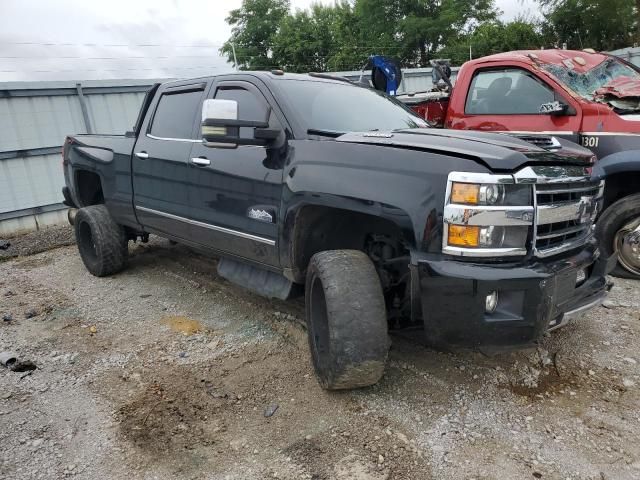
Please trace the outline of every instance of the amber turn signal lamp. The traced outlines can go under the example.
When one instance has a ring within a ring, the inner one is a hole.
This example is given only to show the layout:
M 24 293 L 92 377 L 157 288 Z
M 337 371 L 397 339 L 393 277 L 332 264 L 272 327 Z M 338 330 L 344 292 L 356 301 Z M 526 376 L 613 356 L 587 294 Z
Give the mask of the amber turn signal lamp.
M 448 244 L 453 246 L 468 247 L 479 247 L 479 241 L 480 227 L 476 226 L 450 225 L 448 227 Z
M 451 195 L 451 203 L 464 204 L 471 204 L 475 205 L 478 204 L 479 196 L 480 185 L 476 184 L 461 183 L 455 182 L 452 184 Z

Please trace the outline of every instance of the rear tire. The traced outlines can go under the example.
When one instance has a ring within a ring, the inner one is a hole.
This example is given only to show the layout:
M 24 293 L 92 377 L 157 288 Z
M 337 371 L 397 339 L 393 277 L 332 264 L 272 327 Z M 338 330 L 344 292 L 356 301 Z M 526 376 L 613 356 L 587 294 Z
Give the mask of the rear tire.
M 611 275 L 622 278 L 640 279 L 640 255 L 633 255 L 632 250 L 628 243 L 623 246 L 621 242 L 625 236 L 625 227 L 636 220 L 640 220 L 640 194 L 635 194 L 623 198 L 610 205 L 603 213 L 598 220 L 596 228 L 596 234 L 600 242 L 600 248 L 607 257 L 618 252 L 618 262 Z M 636 252 L 640 251 L 640 244 L 636 243 Z M 635 239 L 640 242 L 640 237 Z
M 376 269 L 367 255 L 360 251 L 350 250 L 335 250 L 317 253 L 311 259 L 307 272 L 305 289 L 306 307 L 306 317 L 312 360 L 318 380 L 322 387 L 329 390 L 348 389 L 374 385 L 382 377 L 390 345 L 384 296 Z
M 92 274 L 99 277 L 107 276 L 118 272 L 125 268 L 128 258 L 128 239 L 124 228 L 115 222 L 104 205 L 94 205 L 79 209 L 75 218 L 75 235 L 80 255 L 88 271 Z

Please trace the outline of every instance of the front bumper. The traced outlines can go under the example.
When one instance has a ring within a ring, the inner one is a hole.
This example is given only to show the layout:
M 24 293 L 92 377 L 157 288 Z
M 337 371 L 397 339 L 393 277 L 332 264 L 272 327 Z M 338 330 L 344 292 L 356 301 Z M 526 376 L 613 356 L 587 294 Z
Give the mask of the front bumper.
M 616 258 L 601 258 L 595 241 L 574 255 L 543 261 L 535 259 L 527 263 L 518 265 L 482 264 L 458 261 L 438 255 L 412 252 L 412 283 L 420 288 L 413 288 L 414 295 L 418 295 L 427 338 L 430 344 L 442 346 L 487 347 L 526 347 L 537 341 L 546 332 L 564 325 L 571 319 L 600 304 L 605 298 L 608 288 L 606 274 L 615 266 Z M 491 314 L 485 312 L 485 298 L 493 291 L 498 291 L 499 300 L 497 310 Z M 577 286 L 577 273 L 582 269 L 586 270 L 586 279 Z

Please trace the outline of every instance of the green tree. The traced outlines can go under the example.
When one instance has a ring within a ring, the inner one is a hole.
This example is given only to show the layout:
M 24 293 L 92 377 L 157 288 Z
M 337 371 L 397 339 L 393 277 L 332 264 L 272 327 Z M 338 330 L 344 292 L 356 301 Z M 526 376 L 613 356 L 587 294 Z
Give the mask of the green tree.
M 398 23 L 398 38 L 405 47 L 404 54 L 404 59 L 406 63 L 418 66 L 428 66 L 428 60 L 434 57 L 436 52 L 459 37 L 460 32 L 470 32 L 479 24 L 496 19 L 498 13 L 494 6 L 494 0 L 403 0 L 403 14 Z
M 285 69 L 292 72 L 352 70 L 361 68 L 367 59 L 368 53 L 361 44 L 361 20 L 349 0 L 343 0 L 331 6 L 313 4 L 309 10 L 299 10 L 283 19 L 279 32 L 274 38 L 273 57 L 274 61 Z
M 232 36 L 220 50 L 233 63 L 232 44 L 235 45 L 239 68 L 245 69 L 269 69 L 279 67 L 295 72 L 353 70 L 360 69 L 370 55 L 385 55 L 399 60 L 403 67 L 427 66 L 430 59 L 445 53 L 456 61 L 468 59 L 468 44 L 472 43 L 475 56 L 516 48 L 538 48 L 542 45 L 537 25 L 523 18 L 507 24 L 498 21 L 494 0 L 338 0 L 331 6 L 313 4 L 310 9 L 289 13 L 289 0 L 243 0 L 242 7 L 232 11 L 226 20 L 232 27 Z
M 335 16 L 333 28 L 333 32 L 335 40 L 335 47 L 328 61 L 328 68 L 333 71 L 356 70 L 360 69 L 365 62 L 371 51 L 368 46 L 362 44 L 362 39 L 366 38 L 362 31 L 363 24 L 352 3 L 348 0 L 343 0 L 336 3 L 334 7 L 335 11 Z M 365 42 L 371 42 L 368 37 Z
M 639 20 L 640 10 L 640 2 L 632 0 L 539 0 L 544 8 L 545 17 L 547 22 L 543 31 L 559 46 L 566 42 L 569 48 L 580 49 L 589 47 L 599 50 L 610 50 L 630 46 L 640 38 L 640 24 Z
M 289 0 L 244 0 L 240 8 L 232 10 L 225 21 L 232 26 L 232 35 L 223 45 L 219 52 L 227 57 L 230 62 L 234 63 L 233 48 L 234 46 L 239 69 L 253 70 L 268 69 L 273 68 L 273 62 L 271 58 L 273 41 L 280 26 L 289 13 Z
M 376 54 L 397 58 L 404 66 L 427 66 L 429 61 L 441 47 L 458 37 L 460 33 L 474 28 L 477 24 L 495 19 L 497 15 L 494 5 L 494 0 L 354 0 L 352 15 L 356 22 L 351 22 L 351 34 L 342 45 L 353 45 L 349 54 L 344 56 L 351 64 L 356 53 L 360 59 L 358 65 L 364 63 L 369 55 Z M 349 14 L 345 13 L 340 18 L 349 18 Z
M 362 65 L 370 54 L 385 55 L 398 58 L 404 56 L 406 46 L 400 41 L 399 34 L 400 21 L 405 14 L 407 0 L 355 0 L 354 7 L 354 12 L 357 22 L 357 36 L 352 40 L 361 58 Z
M 336 20 L 336 13 L 334 8 L 314 3 L 309 11 L 305 10 L 299 10 L 283 19 L 277 34 L 274 38 L 273 53 L 274 61 L 287 71 L 298 72 L 316 71 L 320 72 L 329 70 L 328 61 L 337 47 L 334 35 Z
M 460 65 L 469 59 L 470 54 L 475 58 L 505 51 L 537 49 L 545 46 L 546 42 L 540 26 L 534 22 L 525 18 L 519 18 L 509 23 L 495 20 L 481 24 L 470 33 L 463 35 L 450 43 L 438 52 L 438 56 L 451 59 L 453 65 Z

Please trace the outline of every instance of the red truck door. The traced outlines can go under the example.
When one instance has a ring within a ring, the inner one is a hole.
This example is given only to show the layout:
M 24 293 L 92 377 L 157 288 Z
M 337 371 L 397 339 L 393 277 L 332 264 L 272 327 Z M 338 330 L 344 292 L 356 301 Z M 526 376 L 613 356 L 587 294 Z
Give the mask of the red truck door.
M 450 109 L 446 124 L 447 128 L 489 131 L 506 131 L 522 133 L 547 133 L 577 141 L 581 123 L 581 106 L 558 88 L 526 68 L 512 65 L 492 65 L 480 66 L 465 73 L 464 78 L 459 78 L 454 90 L 450 105 Z M 547 105 L 557 101 L 568 106 L 564 113 L 542 113 Z

